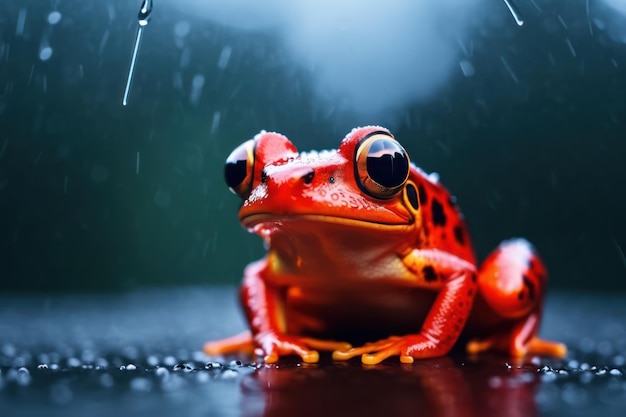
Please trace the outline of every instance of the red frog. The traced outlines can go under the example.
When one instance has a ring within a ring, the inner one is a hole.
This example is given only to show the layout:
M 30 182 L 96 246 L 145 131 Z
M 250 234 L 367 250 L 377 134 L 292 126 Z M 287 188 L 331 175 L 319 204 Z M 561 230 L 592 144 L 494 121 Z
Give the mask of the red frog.
M 203 351 L 212 355 L 241 351 L 256 352 L 267 363 L 276 363 L 282 355 L 299 355 L 304 362 L 318 362 L 320 351 L 332 351 L 333 360 L 346 360 L 360 355 L 364 364 L 376 364 L 395 355 L 404 363 L 447 354 L 456 343 L 465 343 L 468 352 L 475 353 L 493 349 L 503 351 L 516 358 L 531 355 L 566 356 L 566 347 L 562 344 L 543 340 L 537 336 L 547 281 L 546 269 L 530 244 L 524 239 L 505 240 L 478 268 L 464 219 L 454 198 L 435 178 L 411 163 L 406 151 L 387 129 L 375 125 L 352 130 L 342 141 L 337 150 L 301 152 L 283 135 L 263 131 L 234 150 L 226 161 L 225 178 L 230 189 L 244 200 L 238 215 L 244 228 L 261 236 L 267 248 L 267 256 L 245 268 L 240 298 L 251 330 L 228 339 L 206 343 Z

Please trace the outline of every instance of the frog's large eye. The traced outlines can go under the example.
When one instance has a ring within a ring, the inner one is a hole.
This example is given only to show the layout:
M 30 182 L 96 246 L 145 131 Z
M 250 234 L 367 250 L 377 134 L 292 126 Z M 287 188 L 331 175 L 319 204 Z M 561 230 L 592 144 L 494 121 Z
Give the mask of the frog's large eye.
M 375 132 L 361 140 L 357 147 L 355 154 L 355 174 L 359 187 L 368 194 L 374 197 L 383 199 L 392 197 L 399 192 L 407 180 L 409 175 L 410 164 L 408 155 L 404 148 L 392 137 L 386 133 L 380 132 Z
M 253 180 L 254 156 L 254 151 L 255 143 L 254 139 L 250 139 L 237 147 L 227 158 L 224 169 L 224 174 L 225 180 L 231 191 L 243 198 L 247 198 L 251 191 Z

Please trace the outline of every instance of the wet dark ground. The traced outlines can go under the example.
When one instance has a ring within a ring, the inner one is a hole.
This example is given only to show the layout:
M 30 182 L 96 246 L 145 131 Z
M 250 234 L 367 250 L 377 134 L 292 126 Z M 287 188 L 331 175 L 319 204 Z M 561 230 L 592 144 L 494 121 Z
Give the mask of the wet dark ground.
M 236 305 L 234 289 L 205 287 L 146 291 L 109 295 L 0 295 L 0 416 L 112 416 L 118 414 L 140 416 L 295 416 L 352 415 L 361 417 L 387 415 L 472 416 L 481 415 L 532 416 L 626 416 L 626 295 L 552 294 L 547 303 L 542 335 L 566 342 L 570 348 L 569 357 L 561 361 L 536 358 L 521 364 L 512 363 L 504 357 L 492 355 L 471 359 L 462 354 L 403 366 L 393 359 L 380 366 L 365 367 L 357 360 L 346 363 L 333 363 L 325 357 L 319 365 L 303 365 L 293 359 L 276 366 L 255 365 L 245 358 L 210 358 L 199 352 L 204 341 L 233 334 L 244 327 Z

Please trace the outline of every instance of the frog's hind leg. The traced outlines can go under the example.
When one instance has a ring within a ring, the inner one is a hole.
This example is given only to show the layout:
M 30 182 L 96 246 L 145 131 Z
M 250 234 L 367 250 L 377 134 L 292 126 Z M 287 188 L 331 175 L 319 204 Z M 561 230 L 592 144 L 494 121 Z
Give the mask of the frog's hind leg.
M 507 352 L 514 357 L 522 357 L 526 355 L 545 355 L 559 357 L 565 356 L 567 349 L 563 344 L 544 340 L 537 337 L 547 281 L 547 274 L 544 265 L 532 246 L 525 239 L 513 239 L 504 242 L 486 259 L 479 271 L 478 283 L 480 296 L 487 306 L 488 314 L 496 316 L 502 324 L 488 337 L 471 340 L 467 346 L 468 353 L 476 353 L 493 349 Z
M 242 353 L 252 355 L 255 347 L 251 332 L 247 330 L 235 335 L 221 340 L 206 342 L 203 348 L 204 353 L 211 355 L 224 355 Z

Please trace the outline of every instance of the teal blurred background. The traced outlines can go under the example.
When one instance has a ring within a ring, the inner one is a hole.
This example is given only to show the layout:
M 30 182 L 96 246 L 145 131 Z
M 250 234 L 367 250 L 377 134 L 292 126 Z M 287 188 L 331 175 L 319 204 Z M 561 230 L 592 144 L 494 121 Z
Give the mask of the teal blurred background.
M 301 150 L 332 148 L 355 126 L 378 123 L 390 128 L 408 150 L 414 162 L 427 171 L 438 171 L 444 184 L 457 196 L 469 223 L 478 257 L 482 258 L 505 237 L 525 236 L 536 245 L 550 269 L 552 288 L 624 292 L 626 288 L 626 189 L 626 3 L 615 0 L 517 0 L 526 22 L 518 27 L 501 0 L 474 0 L 358 2 L 354 0 L 306 2 L 236 0 L 220 2 L 157 0 L 140 51 L 128 106 L 121 105 L 136 30 L 139 1 L 67 1 L 5 0 L 0 4 L 0 291 L 51 291 L 122 290 L 134 287 L 237 283 L 244 265 L 263 254 L 260 238 L 247 234 L 237 222 L 238 198 L 230 194 L 222 180 L 223 162 L 233 148 L 262 129 L 284 132 Z

